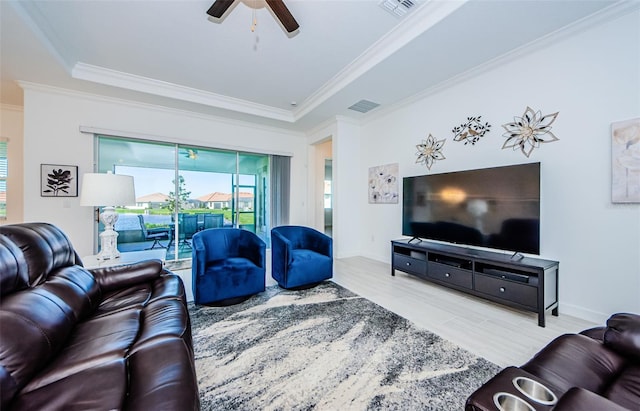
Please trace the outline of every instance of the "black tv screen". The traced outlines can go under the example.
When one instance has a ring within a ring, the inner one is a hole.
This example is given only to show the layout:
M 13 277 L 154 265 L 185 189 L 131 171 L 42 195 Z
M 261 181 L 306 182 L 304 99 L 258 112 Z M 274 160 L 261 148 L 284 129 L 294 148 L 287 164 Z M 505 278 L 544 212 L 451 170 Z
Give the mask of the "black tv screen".
M 417 238 L 434 240 L 534 254 L 540 253 L 540 163 L 525 164 L 411 177 L 403 177 L 403 235 Z

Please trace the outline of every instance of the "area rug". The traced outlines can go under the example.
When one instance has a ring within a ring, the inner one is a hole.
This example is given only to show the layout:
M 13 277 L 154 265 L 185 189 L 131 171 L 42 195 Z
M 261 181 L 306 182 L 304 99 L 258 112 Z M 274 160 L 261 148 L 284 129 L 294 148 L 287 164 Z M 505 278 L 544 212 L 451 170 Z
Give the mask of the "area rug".
M 325 282 L 314 288 L 301 291 L 290 291 L 274 286 L 238 305 L 226 307 L 190 306 L 198 381 L 202 410 L 462 410 L 466 399 L 474 390 L 500 370 L 497 366 L 462 349 L 426 330 L 332 282 Z

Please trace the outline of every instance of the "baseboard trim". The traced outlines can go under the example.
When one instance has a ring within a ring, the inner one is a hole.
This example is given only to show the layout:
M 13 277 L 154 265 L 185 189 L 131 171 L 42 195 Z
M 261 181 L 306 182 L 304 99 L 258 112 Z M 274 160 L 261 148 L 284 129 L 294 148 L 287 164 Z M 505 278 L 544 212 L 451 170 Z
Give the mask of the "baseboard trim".
M 606 321 L 613 313 L 603 313 L 588 309 L 578 306 L 571 304 L 563 303 L 560 301 L 559 311 L 561 315 L 567 315 L 578 318 L 598 324 L 604 325 Z

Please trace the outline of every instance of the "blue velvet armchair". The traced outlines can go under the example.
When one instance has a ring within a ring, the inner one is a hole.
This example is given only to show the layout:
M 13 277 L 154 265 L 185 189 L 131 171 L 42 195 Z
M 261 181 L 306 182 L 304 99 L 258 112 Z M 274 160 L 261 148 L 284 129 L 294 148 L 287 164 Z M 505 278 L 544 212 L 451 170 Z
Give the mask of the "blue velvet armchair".
M 220 303 L 224 304 L 238 302 L 242 299 L 265 290 L 265 257 L 266 243 L 250 231 L 232 228 L 216 228 L 202 230 L 192 236 L 192 286 L 195 304 Z
M 333 277 L 333 263 L 332 238 L 312 228 L 301 226 L 280 226 L 271 229 L 272 263 L 272 277 L 283 288 L 295 288 L 311 286 Z

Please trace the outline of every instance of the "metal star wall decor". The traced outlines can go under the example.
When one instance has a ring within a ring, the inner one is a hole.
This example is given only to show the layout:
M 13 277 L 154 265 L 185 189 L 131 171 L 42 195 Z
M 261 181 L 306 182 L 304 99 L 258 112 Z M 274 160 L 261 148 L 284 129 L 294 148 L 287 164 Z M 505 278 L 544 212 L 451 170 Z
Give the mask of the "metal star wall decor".
M 418 152 L 416 153 L 417 157 L 416 162 L 418 164 L 424 164 L 429 170 L 433 164 L 435 160 L 444 160 L 445 158 L 441 151 L 443 146 L 445 142 L 445 139 L 440 140 L 436 140 L 430 133 L 428 138 L 421 143 L 416 145 Z
M 520 149 L 525 156 L 529 157 L 534 148 L 538 148 L 541 143 L 549 143 L 559 140 L 551 131 L 551 126 L 560 112 L 549 114 L 543 116 L 540 111 L 535 112 L 529 107 L 527 107 L 522 117 L 514 117 L 514 122 L 501 125 L 506 131 L 502 136 L 507 138 L 502 148 L 511 148 L 514 150 Z
M 454 134 L 454 141 L 463 141 L 466 146 L 469 142 L 473 145 L 490 130 L 491 126 L 488 122 L 482 123 L 481 120 L 481 115 L 476 117 L 467 117 L 467 122 L 453 128 L 452 131 Z

